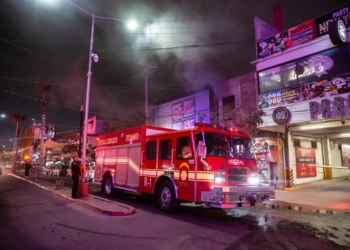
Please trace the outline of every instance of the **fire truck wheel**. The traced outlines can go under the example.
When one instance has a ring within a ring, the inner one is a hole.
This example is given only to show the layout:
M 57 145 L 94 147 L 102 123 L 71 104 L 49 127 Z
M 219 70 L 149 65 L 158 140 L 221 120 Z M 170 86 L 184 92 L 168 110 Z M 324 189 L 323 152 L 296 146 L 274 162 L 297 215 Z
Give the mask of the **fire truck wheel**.
M 159 191 L 157 195 L 157 199 L 159 203 L 159 206 L 161 210 L 167 213 L 174 213 L 178 211 L 179 207 L 179 202 L 176 198 L 175 188 L 174 187 L 170 180 L 164 180 L 161 184 Z
M 116 189 L 114 189 L 112 180 L 111 176 L 107 176 L 103 183 L 103 188 L 104 194 L 108 196 L 108 197 L 112 197 L 114 194 L 114 190 Z

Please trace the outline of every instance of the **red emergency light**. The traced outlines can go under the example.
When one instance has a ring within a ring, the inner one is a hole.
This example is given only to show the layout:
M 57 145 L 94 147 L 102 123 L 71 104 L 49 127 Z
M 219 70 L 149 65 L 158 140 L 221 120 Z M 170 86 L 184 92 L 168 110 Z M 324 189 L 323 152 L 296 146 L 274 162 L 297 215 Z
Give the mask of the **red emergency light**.
M 213 124 L 209 124 L 201 122 L 198 122 L 194 123 L 194 126 L 197 127 L 204 127 L 218 129 L 224 130 L 228 131 L 237 132 L 236 128 L 230 127 L 231 128 L 226 127 Z

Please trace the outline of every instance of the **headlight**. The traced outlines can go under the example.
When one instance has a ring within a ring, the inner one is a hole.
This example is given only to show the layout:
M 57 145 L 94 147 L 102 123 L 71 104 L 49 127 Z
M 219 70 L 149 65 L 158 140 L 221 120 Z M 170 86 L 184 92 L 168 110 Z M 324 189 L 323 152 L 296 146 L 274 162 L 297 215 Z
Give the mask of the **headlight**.
M 259 180 L 258 177 L 250 177 L 249 179 L 249 183 L 254 184 L 258 184 Z
M 221 170 L 217 170 L 219 171 L 214 171 L 214 182 L 216 183 L 220 183 L 225 182 L 225 171 Z
M 258 173 L 256 172 L 251 172 L 250 175 L 252 177 L 258 177 Z
M 222 183 L 224 180 L 222 177 L 215 177 L 215 183 Z

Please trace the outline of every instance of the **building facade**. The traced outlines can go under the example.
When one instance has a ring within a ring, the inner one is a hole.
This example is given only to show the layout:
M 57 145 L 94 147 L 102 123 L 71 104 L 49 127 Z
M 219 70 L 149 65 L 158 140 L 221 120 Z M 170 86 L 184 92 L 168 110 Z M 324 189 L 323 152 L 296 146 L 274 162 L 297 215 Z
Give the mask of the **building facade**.
M 350 142 L 350 116 L 350 25 L 350 4 L 321 16 L 257 42 L 257 59 L 253 62 L 256 66 L 258 85 L 258 107 L 266 112 L 261 129 L 276 135 L 281 145 L 283 154 L 282 169 L 278 170 L 279 176 L 284 178 L 284 185 L 288 187 L 298 184 L 306 183 L 318 180 L 349 176 Z

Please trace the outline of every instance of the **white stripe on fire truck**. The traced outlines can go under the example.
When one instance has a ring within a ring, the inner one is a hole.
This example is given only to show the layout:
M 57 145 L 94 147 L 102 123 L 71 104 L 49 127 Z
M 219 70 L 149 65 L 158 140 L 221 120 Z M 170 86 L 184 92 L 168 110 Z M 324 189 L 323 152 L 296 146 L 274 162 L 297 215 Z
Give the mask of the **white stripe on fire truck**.
M 142 169 L 141 171 L 141 175 L 149 176 L 152 177 L 156 177 L 162 175 L 166 170 L 149 169 Z M 179 175 L 179 171 L 173 171 L 174 175 L 174 178 L 178 179 L 180 174 Z
M 139 165 L 136 164 L 131 158 L 127 157 L 117 157 L 119 158 L 112 157 L 114 158 L 110 157 L 109 158 L 105 158 L 104 161 L 105 164 L 128 164 L 128 165 L 131 169 L 137 173 L 139 173 L 139 169 L 140 169 Z

